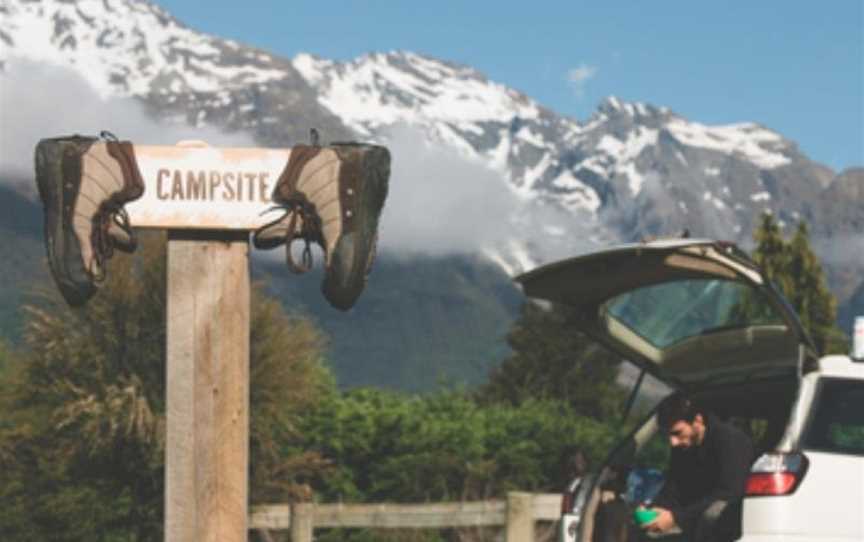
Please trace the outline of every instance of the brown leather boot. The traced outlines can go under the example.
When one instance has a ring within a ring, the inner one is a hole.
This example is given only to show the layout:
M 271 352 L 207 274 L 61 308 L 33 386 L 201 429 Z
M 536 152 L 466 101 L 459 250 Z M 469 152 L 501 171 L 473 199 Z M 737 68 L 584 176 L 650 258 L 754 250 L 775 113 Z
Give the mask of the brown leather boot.
M 335 143 L 327 146 L 299 145 L 292 148 L 288 163 L 278 180 L 272 196 L 273 202 L 284 211 L 283 215 L 254 233 L 253 242 L 257 248 L 270 249 L 286 243 L 287 263 L 291 272 L 300 273 L 310 270 L 312 263 L 310 245 L 313 241 L 323 248 L 325 256 L 325 276 L 322 286 L 323 295 L 334 307 L 344 310 L 351 308 L 363 290 L 375 256 L 378 222 L 387 194 L 390 169 L 390 153 L 385 147 L 358 143 Z M 291 253 L 291 244 L 296 239 L 303 239 L 306 245 L 300 263 L 296 262 Z
M 66 301 L 73 306 L 83 305 L 95 292 L 98 284 L 104 279 L 106 262 L 113 254 L 115 248 L 128 252 L 135 250 L 136 240 L 124 208 L 125 204 L 140 197 L 144 191 L 144 184 L 138 169 L 131 142 L 113 139 L 101 139 L 76 135 L 42 140 L 37 145 L 35 153 L 36 179 L 44 210 L 44 232 L 47 255 L 52 275 Z

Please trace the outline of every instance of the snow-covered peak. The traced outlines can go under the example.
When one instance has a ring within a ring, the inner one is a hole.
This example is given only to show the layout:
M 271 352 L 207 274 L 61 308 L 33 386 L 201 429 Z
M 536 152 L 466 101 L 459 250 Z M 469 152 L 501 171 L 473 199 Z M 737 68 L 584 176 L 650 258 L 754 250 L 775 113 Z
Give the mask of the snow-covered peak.
M 537 103 L 520 93 L 501 84 L 490 81 L 474 69 L 445 62 L 411 52 L 370 53 L 349 62 L 336 62 L 302 54 L 294 58 L 293 65 L 319 92 L 319 102 L 335 113 L 351 127 L 364 134 L 374 133 L 378 127 L 399 123 L 425 124 L 430 121 L 450 123 L 470 130 L 473 123 L 514 118 L 533 119 L 540 115 L 541 108 Z
M 15 57 L 74 68 L 105 96 L 145 95 L 149 93 L 211 92 L 280 79 L 286 75 L 268 54 L 189 29 L 157 6 L 143 0 L 36 0 L 25 2 L 4 2 L 0 22 L 0 65 Z
M 315 55 L 304 53 L 300 53 L 292 61 L 294 66 L 309 83 L 315 85 L 320 84 L 336 63 L 331 60 L 321 58 Z
M 614 96 L 607 96 L 598 107 L 598 113 L 608 117 L 627 116 L 633 118 L 648 118 L 669 115 L 670 113 L 669 109 L 664 107 L 658 107 L 641 102 L 630 102 L 622 100 Z
M 599 105 L 594 115 L 584 123 L 550 112 L 526 96 L 490 80 L 472 68 L 452 64 L 410 52 L 372 53 L 344 63 L 303 54 L 294 57 L 293 66 L 318 93 L 319 103 L 364 137 L 386 140 L 389 127 L 403 123 L 423 131 L 429 140 L 442 142 L 500 172 L 508 187 L 525 200 L 553 201 L 570 212 L 597 215 L 610 206 L 623 206 L 638 198 L 661 197 L 673 185 L 684 183 L 679 189 L 699 195 L 700 205 L 708 191 L 713 209 L 732 210 L 741 196 L 705 184 L 714 181 L 728 170 L 730 161 L 743 163 L 745 169 L 756 172 L 785 166 L 798 156 L 794 146 L 775 133 L 751 123 L 710 126 L 686 120 L 669 109 L 642 102 L 630 102 L 611 95 Z M 767 193 L 758 178 L 748 179 L 750 194 Z M 692 209 L 697 203 L 680 200 L 673 203 L 677 209 Z M 749 199 L 749 203 L 766 201 Z
M 777 133 L 753 123 L 743 123 L 709 126 L 676 118 L 666 124 L 666 128 L 676 140 L 685 145 L 717 151 L 750 161 L 761 169 L 772 169 L 790 164 L 792 160 L 789 155 L 795 151 L 794 146 Z

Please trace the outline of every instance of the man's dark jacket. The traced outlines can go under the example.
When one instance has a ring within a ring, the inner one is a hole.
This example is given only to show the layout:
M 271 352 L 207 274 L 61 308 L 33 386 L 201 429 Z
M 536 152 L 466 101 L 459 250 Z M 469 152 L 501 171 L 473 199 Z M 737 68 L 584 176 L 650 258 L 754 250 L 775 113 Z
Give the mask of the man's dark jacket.
M 692 542 L 737 540 L 741 535 L 741 501 L 745 492 L 746 482 L 755 453 L 751 439 L 741 430 L 708 414 L 705 418 L 706 432 L 702 444 L 687 450 L 672 449 L 667 479 L 663 488 L 654 502 L 654 506 L 670 509 L 677 523 Z

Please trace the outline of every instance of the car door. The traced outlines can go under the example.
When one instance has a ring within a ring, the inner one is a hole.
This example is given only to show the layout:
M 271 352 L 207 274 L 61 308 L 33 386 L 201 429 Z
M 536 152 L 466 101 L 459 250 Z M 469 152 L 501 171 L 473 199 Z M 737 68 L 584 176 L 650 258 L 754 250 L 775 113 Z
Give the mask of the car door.
M 734 245 L 710 240 L 681 239 L 626 245 L 546 265 L 515 278 L 528 297 L 577 307 L 581 316 L 579 328 L 632 362 L 668 381 L 691 389 L 753 378 L 768 378 L 800 372 L 803 361 L 812 350 L 812 344 L 791 307 L 749 258 Z

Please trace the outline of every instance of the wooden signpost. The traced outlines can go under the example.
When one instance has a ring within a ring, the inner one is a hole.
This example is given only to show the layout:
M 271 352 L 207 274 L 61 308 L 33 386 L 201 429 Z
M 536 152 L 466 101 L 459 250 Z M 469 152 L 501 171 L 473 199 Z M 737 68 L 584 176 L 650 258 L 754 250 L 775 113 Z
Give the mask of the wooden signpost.
M 167 326 L 167 425 L 165 483 L 165 540 L 169 542 L 239 542 L 247 540 L 249 448 L 250 285 L 248 232 L 273 219 L 264 215 L 271 206 L 269 196 L 290 155 L 290 149 L 218 149 L 196 142 L 174 146 L 135 146 L 135 155 L 146 186 L 144 196 L 126 206 L 133 227 L 168 229 Z

